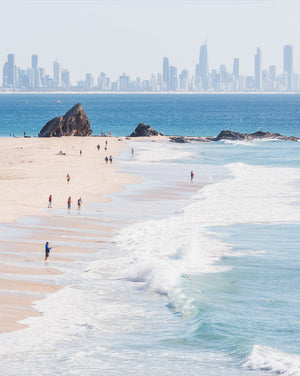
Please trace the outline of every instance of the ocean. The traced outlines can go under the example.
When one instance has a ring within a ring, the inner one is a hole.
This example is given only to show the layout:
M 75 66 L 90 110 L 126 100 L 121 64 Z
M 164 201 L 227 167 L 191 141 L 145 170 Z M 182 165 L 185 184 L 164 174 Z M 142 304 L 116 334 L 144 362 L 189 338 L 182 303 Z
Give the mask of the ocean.
M 118 225 L 113 239 L 105 245 L 95 245 L 97 253 L 80 259 L 75 263 L 61 263 L 58 268 L 65 274 L 55 277 L 65 288 L 36 303 L 36 307 L 45 315 L 24 320 L 31 328 L 0 335 L 1 375 L 24 375 L 197 375 L 248 376 L 273 375 L 300 376 L 300 252 L 300 163 L 299 142 L 264 141 L 175 144 L 168 142 L 138 142 L 129 139 L 128 148 L 117 158 L 122 170 L 143 177 L 141 184 L 127 186 L 122 192 L 112 195 L 109 203 L 94 204 L 81 210 L 89 221 L 96 217 Z M 38 95 L 0 95 L 1 136 L 36 135 L 44 124 L 53 117 L 65 113 L 75 102 L 81 102 L 96 134 L 111 131 L 114 136 L 125 136 L 132 132 L 139 122 L 146 122 L 164 134 L 200 136 L 214 136 L 224 129 L 249 133 L 262 130 L 300 137 L 300 96 L 296 95 L 86 95 Z M 34 228 L 35 218 L 20 218 L 19 223 L 30 224 Z M 2 237 L 11 236 L 8 226 L 2 226 Z M 195 172 L 194 183 L 189 182 L 191 169 Z M 91 233 L 86 236 L 99 239 L 102 234 Z M 133 158 L 129 150 L 132 146 L 135 150 Z M 20 238 L 25 234 L 14 234 Z

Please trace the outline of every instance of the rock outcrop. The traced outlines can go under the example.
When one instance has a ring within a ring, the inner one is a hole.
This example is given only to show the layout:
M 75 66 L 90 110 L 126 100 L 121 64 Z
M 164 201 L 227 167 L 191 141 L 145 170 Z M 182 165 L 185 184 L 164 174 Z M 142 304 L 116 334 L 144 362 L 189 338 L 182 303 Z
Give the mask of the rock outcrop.
M 260 131 L 250 134 L 246 134 L 230 131 L 222 131 L 214 140 L 214 141 L 225 140 L 238 140 L 245 141 L 243 140 L 249 141 L 257 139 L 272 139 L 277 140 L 292 141 L 296 141 L 300 140 L 296 137 L 292 136 L 285 136 L 277 133 L 273 133 Z
M 134 132 L 130 134 L 130 137 L 148 137 L 152 136 L 163 135 L 154 129 L 150 127 L 152 126 L 143 123 L 139 123 Z
M 48 122 L 46 124 L 41 130 L 38 137 L 50 137 L 73 136 L 89 136 L 92 134 L 92 130 L 90 127 L 90 123 L 80 103 L 78 103 L 74 106 L 63 116 L 56 117 Z
M 223 141 L 221 140 L 242 141 L 251 141 L 257 139 L 267 139 L 271 140 L 290 141 L 299 141 L 300 139 L 296 137 L 292 136 L 285 136 L 277 133 L 273 133 L 260 131 L 250 134 L 246 134 L 230 131 L 224 131 L 223 129 L 217 137 L 192 137 L 174 136 L 170 137 L 169 141 L 172 142 L 177 143 L 200 142 Z

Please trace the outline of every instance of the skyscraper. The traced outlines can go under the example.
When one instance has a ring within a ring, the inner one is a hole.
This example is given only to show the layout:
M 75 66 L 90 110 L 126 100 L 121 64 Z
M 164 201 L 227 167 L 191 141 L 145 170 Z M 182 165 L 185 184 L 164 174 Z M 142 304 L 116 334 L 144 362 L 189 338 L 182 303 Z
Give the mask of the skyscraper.
M 56 88 L 60 87 L 61 83 L 61 71 L 60 73 L 61 68 L 59 62 L 55 61 L 53 63 L 53 87 Z
M 285 46 L 284 47 L 284 72 L 288 73 L 287 74 L 287 90 L 289 90 L 289 91 L 293 90 L 293 48 L 291 45 L 287 45 Z
M 239 60 L 238 58 L 234 58 L 233 65 L 233 74 L 235 78 L 239 78 Z
M 270 65 L 269 68 L 269 77 L 271 81 L 275 81 L 276 77 L 276 66 L 272 65 Z
M 255 88 L 256 90 L 260 90 L 261 88 L 261 51 L 259 47 L 257 48 L 257 52 L 255 55 Z
M 163 60 L 163 84 L 164 90 L 168 90 L 170 87 L 170 72 L 169 61 L 167 57 L 164 57 Z
M 170 66 L 170 90 L 172 90 L 176 91 L 178 88 L 178 83 L 177 68 L 174 66 Z
M 36 55 L 32 55 L 31 60 L 31 87 L 35 88 L 39 86 L 39 80 L 40 82 L 38 75 L 39 77 L 38 64 L 38 56 Z
M 207 44 L 205 44 L 200 47 L 199 66 L 199 70 L 201 81 L 201 85 L 204 90 L 207 90 L 209 86 L 208 73 L 208 61 L 207 48 Z
M 14 88 L 16 83 L 16 76 L 15 61 L 14 54 L 10 54 L 8 55 L 7 64 L 7 82 L 8 86 Z

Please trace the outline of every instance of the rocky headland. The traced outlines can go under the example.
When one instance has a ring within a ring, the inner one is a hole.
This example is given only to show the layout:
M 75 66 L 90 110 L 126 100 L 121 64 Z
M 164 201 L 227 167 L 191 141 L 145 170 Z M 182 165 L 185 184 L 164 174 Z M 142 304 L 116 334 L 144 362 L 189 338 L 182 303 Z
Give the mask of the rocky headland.
M 236 141 L 250 141 L 258 139 L 280 140 L 281 141 L 299 141 L 299 138 L 292 136 L 288 136 L 282 135 L 278 133 L 273 133 L 260 131 L 250 134 L 235 132 L 227 130 L 222 130 L 217 137 L 195 137 L 173 136 L 170 137 L 170 142 L 180 143 L 197 142 L 207 142 L 227 140 Z
M 54 118 L 48 122 L 46 124 L 41 130 L 38 137 L 50 137 L 73 136 L 89 136 L 92 134 L 92 130 L 90 127 L 90 123 L 80 103 L 76 103 L 64 116 L 59 116 Z

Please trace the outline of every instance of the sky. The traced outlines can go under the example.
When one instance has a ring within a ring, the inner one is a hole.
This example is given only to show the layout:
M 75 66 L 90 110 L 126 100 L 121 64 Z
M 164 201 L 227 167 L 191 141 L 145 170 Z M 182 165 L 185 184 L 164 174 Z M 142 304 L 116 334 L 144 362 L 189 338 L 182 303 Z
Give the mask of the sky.
M 39 55 L 39 66 L 44 67 L 47 74 L 53 74 L 53 61 L 58 60 L 62 66 L 70 71 L 71 83 L 84 79 L 87 72 L 92 73 L 96 77 L 102 72 L 115 79 L 124 72 L 134 78 L 138 76 L 144 79 L 149 79 L 152 73 L 162 72 L 162 61 L 164 56 L 168 57 L 171 65 L 177 66 L 179 72 L 184 68 L 193 73 L 199 58 L 200 45 L 207 42 L 209 70 L 216 69 L 222 64 L 226 65 L 228 71 L 232 71 L 233 58 L 238 57 L 240 61 L 240 73 L 246 75 L 254 75 L 254 55 L 258 46 L 262 50 L 262 68 L 266 69 L 273 64 L 277 66 L 278 74 L 283 70 L 283 46 L 290 43 L 294 48 L 294 70 L 300 74 L 300 0 L 294 0 L 62 0 L 0 0 L 1 21 L 0 26 L 1 40 L 0 63 L 1 70 L 8 53 L 15 53 L 15 63 L 22 68 L 30 67 L 32 54 Z

